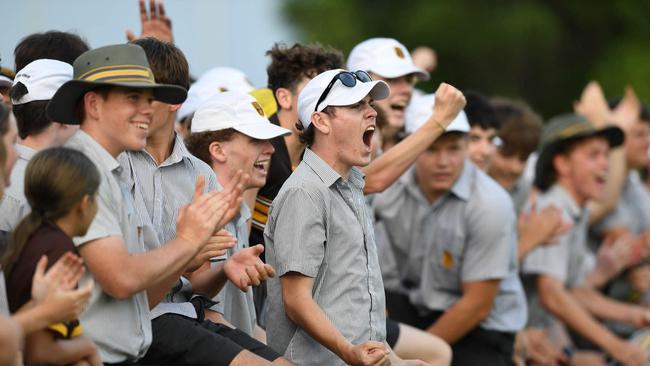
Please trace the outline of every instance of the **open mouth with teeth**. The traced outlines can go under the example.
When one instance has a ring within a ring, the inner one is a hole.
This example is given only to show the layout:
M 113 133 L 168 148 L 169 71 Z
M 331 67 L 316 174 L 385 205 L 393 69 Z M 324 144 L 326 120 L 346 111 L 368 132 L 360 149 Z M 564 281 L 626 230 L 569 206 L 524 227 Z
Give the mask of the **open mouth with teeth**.
M 265 160 L 257 160 L 254 164 L 254 168 L 259 171 L 265 173 L 266 173 L 269 164 L 269 160 L 267 159 Z
M 370 148 L 372 140 L 372 138 L 376 129 L 376 127 L 374 126 L 370 126 L 364 131 L 363 136 L 363 138 L 362 138 L 365 145 L 369 148 Z
M 149 127 L 149 125 L 145 123 L 134 123 L 135 127 L 136 127 L 143 130 L 147 131 Z

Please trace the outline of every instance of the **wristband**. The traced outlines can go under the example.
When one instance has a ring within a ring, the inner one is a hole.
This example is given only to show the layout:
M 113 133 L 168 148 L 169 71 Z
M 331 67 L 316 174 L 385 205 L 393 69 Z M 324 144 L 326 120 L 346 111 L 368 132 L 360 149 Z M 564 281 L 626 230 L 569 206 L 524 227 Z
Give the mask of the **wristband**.
M 446 131 L 446 127 L 443 125 L 437 120 L 433 118 L 432 117 L 432 121 L 433 121 L 435 125 L 439 127 L 443 133 Z

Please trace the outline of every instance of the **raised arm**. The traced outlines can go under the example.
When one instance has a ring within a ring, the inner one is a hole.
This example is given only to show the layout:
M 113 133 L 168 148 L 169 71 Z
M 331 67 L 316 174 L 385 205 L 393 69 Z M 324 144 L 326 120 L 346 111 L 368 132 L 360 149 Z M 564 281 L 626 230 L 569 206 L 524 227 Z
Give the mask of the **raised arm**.
M 419 155 L 423 152 L 439 137 L 458 114 L 465 107 L 465 98 L 461 92 L 449 84 L 442 83 L 436 92 L 436 102 L 431 116 L 428 121 L 415 132 L 377 158 L 367 166 L 363 168 L 366 178 L 364 193 L 369 194 L 383 191 L 402 175 L 415 161 Z

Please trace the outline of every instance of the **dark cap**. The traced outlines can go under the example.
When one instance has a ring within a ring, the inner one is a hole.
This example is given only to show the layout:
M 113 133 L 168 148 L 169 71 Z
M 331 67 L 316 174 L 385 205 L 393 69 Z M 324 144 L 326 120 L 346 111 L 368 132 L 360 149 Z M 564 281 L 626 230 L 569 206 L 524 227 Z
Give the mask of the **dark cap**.
M 610 147 L 616 147 L 621 145 L 624 140 L 624 132 L 619 128 L 615 126 L 605 126 L 601 128 L 595 127 L 591 122 L 581 115 L 573 114 L 566 114 L 552 118 L 544 127 L 542 133 L 539 154 L 535 169 L 535 186 L 543 191 L 547 190 L 554 182 L 555 172 L 552 163 L 554 156 L 563 150 L 568 143 L 581 139 L 592 137 L 601 137 L 607 140 Z
M 175 85 L 157 84 L 148 62 L 145 52 L 140 46 L 132 44 L 122 44 L 103 47 L 87 51 L 78 57 L 73 64 L 74 72 L 73 79 L 67 82 L 60 87 L 50 101 L 47 107 L 47 115 L 51 120 L 67 124 L 81 124 L 79 117 L 74 113 L 78 100 L 87 92 L 101 86 L 114 86 L 143 89 L 152 89 L 155 100 L 170 104 L 180 104 L 187 98 L 187 92 L 184 88 Z

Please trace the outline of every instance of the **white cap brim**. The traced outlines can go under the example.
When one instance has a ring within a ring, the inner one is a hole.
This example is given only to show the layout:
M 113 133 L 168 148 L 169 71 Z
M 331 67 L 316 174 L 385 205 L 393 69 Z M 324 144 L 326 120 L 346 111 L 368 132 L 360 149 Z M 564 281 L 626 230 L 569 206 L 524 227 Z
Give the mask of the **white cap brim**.
M 292 132 L 289 130 L 271 123 L 265 122 L 267 123 L 252 122 L 254 123 L 244 123 L 231 127 L 235 130 L 252 138 L 260 140 L 268 140 L 276 137 L 289 135 Z
M 390 79 L 393 78 L 397 78 L 408 75 L 414 74 L 419 80 L 426 81 L 430 79 L 430 75 L 424 70 L 414 66 L 412 67 L 405 67 L 401 65 L 394 68 L 392 65 L 379 65 L 374 67 L 371 71 L 376 74 L 384 78 Z

